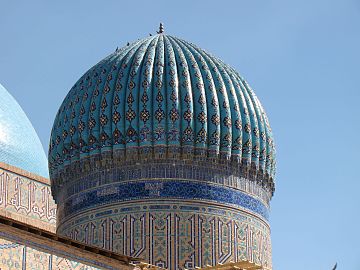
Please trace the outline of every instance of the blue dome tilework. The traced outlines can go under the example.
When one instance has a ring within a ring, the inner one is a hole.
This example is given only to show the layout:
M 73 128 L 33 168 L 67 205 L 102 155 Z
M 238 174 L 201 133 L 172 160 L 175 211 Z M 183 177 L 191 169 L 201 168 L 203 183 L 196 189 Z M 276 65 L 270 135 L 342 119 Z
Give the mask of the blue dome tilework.
M 271 269 L 271 245 L 269 219 L 270 201 L 274 193 L 275 155 L 273 137 L 266 114 L 258 99 L 248 84 L 235 70 L 196 46 L 183 40 L 163 33 L 160 26 L 160 34 L 142 39 L 117 50 L 86 72 L 72 88 L 59 108 L 52 131 L 48 157 L 53 198 L 57 204 L 57 233 L 75 240 L 131 256 L 143 258 L 147 263 L 171 270 L 192 269 L 234 261 L 248 260 L 260 265 L 265 269 Z
M 84 74 L 69 92 L 59 110 L 55 120 L 52 132 L 49 151 L 49 166 L 51 174 L 59 173 L 68 165 L 84 158 L 110 151 L 122 150 L 126 152 L 125 156 L 136 148 L 150 149 L 157 146 L 178 148 L 184 152 L 240 162 L 252 166 L 273 180 L 275 173 L 275 152 L 272 133 L 264 110 L 258 99 L 246 81 L 232 68 L 210 54 L 190 43 L 172 36 L 161 34 L 139 40 L 118 50 L 101 61 Z
M 206 183 L 196 183 L 189 181 L 167 181 L 165 182 L 152 180 L 150 181 L 144 181 L 120 183 L 112 185 L 112 191 L 109 195 L 108 186 L 82 194 L 69 199 L 64 207 L 64 211 L 60 214 L 64 216 L 68 216 L 76 214 L 89 208 L 100 205 L 112 205 L 119 202 L 132 201 L 136 200 L 143 201 L 147 199 L 156 199 L 160 196 L 157 194 L 153 194 L 151 190 L 147 189 L 145 185 L 161 186 L 161 198 L 172 200 L 176 199 L 206 201 L 216 201 L 217 203 L 233 205 L 240 208 L 243 208 L 261 216 L 268 221 L 269 215 L 269 211 L 266 205 L 265 205 L 246 193 L 229 188 L 214 185 L 210 185 Z
M 0 83 L 0 161 L 27 171 L 44 177 L 48 177 L 48 173 L 47 160 L 41 143 L 32 125 L 23 110 L 13 97 L 9 94 L 5 88 Z

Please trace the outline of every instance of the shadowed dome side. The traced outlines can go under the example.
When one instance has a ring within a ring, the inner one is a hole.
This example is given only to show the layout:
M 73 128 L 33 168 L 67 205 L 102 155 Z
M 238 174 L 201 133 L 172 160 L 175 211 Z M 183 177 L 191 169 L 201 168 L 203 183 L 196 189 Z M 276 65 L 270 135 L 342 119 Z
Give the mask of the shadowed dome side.
M 25 113 L 16 101 L 0 83 L 0 97 L 1 101 L 0 106 L 0 162 L 2 162 L 19 168 L 24 170 L 44 177 L 48 177 L 47 160 L 41 143 L 31 123 Z

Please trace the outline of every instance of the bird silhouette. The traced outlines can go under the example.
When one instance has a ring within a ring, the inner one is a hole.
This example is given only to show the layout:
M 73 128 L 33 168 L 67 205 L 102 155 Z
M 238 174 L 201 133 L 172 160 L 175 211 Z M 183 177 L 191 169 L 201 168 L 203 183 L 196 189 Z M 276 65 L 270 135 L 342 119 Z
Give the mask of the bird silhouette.
M 332 270 L 336 270 L 337 266 L 337 263 L 336 263 Z

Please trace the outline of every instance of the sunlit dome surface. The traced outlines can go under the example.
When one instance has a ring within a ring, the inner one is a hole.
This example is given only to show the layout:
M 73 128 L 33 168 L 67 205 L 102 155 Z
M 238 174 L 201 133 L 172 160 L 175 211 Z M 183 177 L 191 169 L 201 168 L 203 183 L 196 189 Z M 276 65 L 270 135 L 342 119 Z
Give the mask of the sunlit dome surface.
M 2 162 L 39 175 L 44 177 L 48 177 L 47 160 L 41 143 L 31 123 L 20 106 L 16 101 L 0 83 L 0 162 Z
M 49 166 L 51 175 L 58 173 L 66 166 L 79 160 L 107 151 L 124 151 L 128 154 L 135 147 L 145 149 L 160 146 L 176 148 L 180 151 L 224 159 L 230 159 L 251 165 L 273 180 L 275 173 L 275 151 L 271 129 L 265 112 L 257 97 L 246 81 L 232 68 L 193 44 L 172 36 L 162 34 L 141 39 L 118 50 L 87 71 L 71 89 L 59 110 L 53 126 L 49 154 Z

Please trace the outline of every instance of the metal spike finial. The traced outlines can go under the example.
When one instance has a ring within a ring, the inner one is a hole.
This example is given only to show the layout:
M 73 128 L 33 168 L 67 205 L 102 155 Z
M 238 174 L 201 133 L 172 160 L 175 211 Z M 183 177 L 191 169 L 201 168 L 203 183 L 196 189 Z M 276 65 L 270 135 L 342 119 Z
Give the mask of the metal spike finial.
M 156 32 L 159 34 L 160 34 L 164 32 L 164 28 L 163 23 L 160 23 L 159 29 L 160 30 Z

